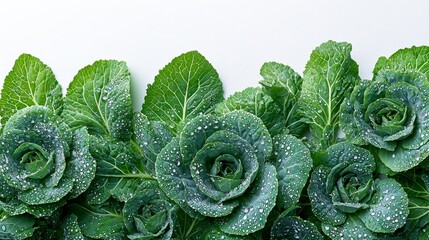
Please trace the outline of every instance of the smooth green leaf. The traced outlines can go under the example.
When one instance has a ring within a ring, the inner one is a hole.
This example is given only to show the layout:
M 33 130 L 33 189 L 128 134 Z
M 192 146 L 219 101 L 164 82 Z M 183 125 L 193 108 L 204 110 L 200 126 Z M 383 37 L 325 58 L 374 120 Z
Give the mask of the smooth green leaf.
M 405 192 L 407 193 L 409 201 L 408 208 L 410 212 L 408 216 L 407 215 L 407 220 L 420 227 L 423 226 L 429 226 L 429 208 L 428 210 L 429 202 L 429 173 L 425 170 L 412 169 L 412 170 L 396 175 L 395 178 L 402 186 Z
M 16 61 L 12 70 L 5 79 L 1 94 L 0 102 L 1 124 L 3 125 L 13 114 L 19 110 L 29 106 L 38 105 L 45 106 L 49 108 L 57 114 L 61 113 L 63 105 L 62 94 L 62 90 L 60 85 L 57 81 L 51 69 L 37 58 L 28 54 L 22 54 Z
M 80 70 L 70 84 L 64 102 L 64 110 L 62 116 L 67 124 L 74 130 L 86 126 L 91 135 L 111 136 L 119 140 L 129 140 L 131 135 L 132 113 L 133 109 L 130 92 L 130 75 L 126 63 L 113 60 L 101 60 Z
M 34 231 L 35 230 L 33 224 L 34 226 L 35 221 L 33 217 L 26 215 L 20 215 L 16 216 L 13 216 L 7 217 L 4 219 L 0 220 L 0 239 L 4 239 L 6 240 L 8 239 L 13 240 L 11 239 L 18 240 L 25 239 L 32 236 L 32 235 Z
M 310 129 L 316 149 L 323 149 L 335 143 L 340 113 L 340 107 L 344 99 L 348 98 L 354 87 L 360 80 L 358 73 L 358 65 L 351 58 L 350 53 L 352 48 L 350 44 L 344 42 L 340 43 L 328 41 L 315 49 L 312 53 L 304 71 L 302 90 L 299 100 L 301 114 L 309 125 Z
M 261 67 L 260 74 L 263 78 L 263 80 L 259 82 L 263 87 L 264 92 L 270 96 L 281 110 L 281 115 L 285 122 L 289 133 L 295 136 L 301 136 L 307 128 L 306 124 L 302 121 L 302 117 L 298 110 L 298 101 L 301 91 L 302 80 L 301 76 L 292 69 L 289 66 L 274 62 L 267 62 Z
M 270 96 L 263 92 L 261 88 L 257 87 L 249 87 L 242 91 L 234 94 L 230 96 L 225 100 L 218 104 L 214 111 L 216 114 L 222 115 L 235 110 L 243 110 L 251 113 L 260 118 L 269 131 L 271 135 L 275 135 L 280 133 L 284 131 L 286 126 L 286 122 L 281 110 L 273 100 Z
M 142 108 L 142 112 L 147 116 L 150 121 L 163 121 L 168 125 L 174 134 L 177 134 L 187 121 L 203 113 L 209 113 L 212 107 L 223 100 L 223 95 L 222 84 L 216 71 L 208 61 L 199 53 L 195 51 L 191 51 L 175 58 L 159 72 L 155 79 L 154 83 L 148 86 L 144 102 Z
M 286 209 L 294 205 L 299 199 L 309 176 L 309 173 L 312 167 L 312 159 L 309 151 L 301 141 L 291 135 L 278 135 L 273 138 L 274 145 L 273 150 L 274 155 L 271 161 L 277 170 L 277 177 L 279 184 L 279 189 L 277 205 L 282 208 Z

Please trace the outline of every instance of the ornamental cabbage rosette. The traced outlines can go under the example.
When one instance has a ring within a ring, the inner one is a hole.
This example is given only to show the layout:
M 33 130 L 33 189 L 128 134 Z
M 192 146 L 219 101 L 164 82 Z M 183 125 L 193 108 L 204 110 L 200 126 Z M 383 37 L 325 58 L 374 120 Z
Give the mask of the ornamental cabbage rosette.
M 66 124 L 52 111 L 42 106 L 34 106 L 21 109 L 6 122 L 0 140 L 0 180 L 3 192 L 0 197 L 0 206 L 8 215 L 18 215 L 24 213 L 29 213 L 37 217 L 49 216 L 58 208 L 65 204 L 67 199 L 75 198 L 87 189 L 95 174 L 95 161 L 90 155 L 88 150 L 89 144 L 89 135 L 85 129 L 79 129 L 73 134 Z
M 168 201 L 164 193 L 160 190 L 156 181 L 144 181 L 137 189 L 134 196 L 125 202 L 123 210 L 124 220 L 125 225 L 129 234 L 127 235 L 129 239 L 170 239 L 173 232 L 173 218 L 176 207 Z
M 381 58 L 377 64 L 373 81 L 363 81 L 357 85 L 349 99 L 343 103 L 343 108 L 341 125 L 349 141 L 358 145 L 371 145 L 379 149 L 377 154 L 383 164 L 395 172 L 402 172 L 410 169 L 421 163 L 429 154 L 429 83 L 423 60 L 423 49 L 413 48 L 398 51 L 388 59 Z M 409 61 L 413 64 L 405 64 Z
M 318 166 L 312 173 L 308 188 L 308 192 L 313 212 L 316 217 L 321 220 L 323 232 L 333 239 L 340 239 L 345 236 L 360 236 L 359 239 L 377 239 L 376 233 L 391 233 L 404 225 L 409 211 L 407 208 L 408 204 L 408 200 L 407 195 L 399 183 L 390 178 L 376 179 L 372 176 L 375 170 L 375 162 L 373 157 L 369 151 L 359 147 L 356 147 L 347 142 L 343 142 L 332 146 L 327 150 L 328 154 L 327 158 L 323 161 L 323 165 Z
M 221 117 L 210 115 L 203 115 L 195 118 L 186 124 L 180 135 L 172 140 L 159 154 L 155 166 L 156 172 L 161 189 L 184 210 L 191 216 L 200 218 L 204 216 L 220 218 L 220 229 L 228 234 L 245 235 L 259 230 L 263 228 L 270 212 L 275 204 L 278 188 L 278 181 L 276 177 L 276 170 L 274 166 L 266 162 L 270 157 L 272 149 L 272 141 L 268 131 L 260 119 L 249 113 L 242 111 L 234 111 Z

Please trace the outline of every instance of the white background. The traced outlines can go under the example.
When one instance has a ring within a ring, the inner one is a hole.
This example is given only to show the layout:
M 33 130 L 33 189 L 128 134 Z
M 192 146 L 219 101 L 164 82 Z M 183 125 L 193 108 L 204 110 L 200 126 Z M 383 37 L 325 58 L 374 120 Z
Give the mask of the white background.
M 398 49 L 415 45 L 429 45 L 429 1 L 362 0 L 358 1 L 339 0 L 335 1 L 310 0 L 292 1 L 285 0 L 279 1 L 225 0 L 208 1 L 194 0 L 109 1 L 105 0 L 75 0 L 71 1 L 51 0 L 0 0 L 0 86 L 12 67 L 16 58 L 22 53 L 29 53 L 39 58 L 52 68 L 64 91 L 79 69 L 98 59 L 115 59 L 127 61 L 133 77 L 133 91 L 136 111 L 140 109 L 147 84 L 152 82 L 158 71 L 174 57 L 190 50 L 198 50 L 214 65 L 224 83 L 225 95 L 227 96 L 248 86 L 256 86 L 260 79 L 259 70 L 262 64 L 267 61 L 276 61 L 289 65 L 301 74 L 312 50 L 326 40 L 347 41 L 353 44 L 352 56 L 360 66 L 360 75 L 365 78 L 371 78 L 371 71 L 378 57 L 384 55 L 389 56 Z

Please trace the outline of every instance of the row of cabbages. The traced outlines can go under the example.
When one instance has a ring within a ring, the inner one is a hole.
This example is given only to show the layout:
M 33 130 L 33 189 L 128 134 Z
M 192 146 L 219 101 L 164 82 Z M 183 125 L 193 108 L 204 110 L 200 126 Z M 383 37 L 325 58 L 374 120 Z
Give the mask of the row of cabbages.
M 125 62 L 103 59 L 80 70 L 70 84 L 65 97 L 51 69 L 36 58 L 27 54 L 21 55 L 5 80 L 0 100 L 1 129 L 0 150 L 0 239 L 278 239 L 429 239 L 429 177 L 428 173 L 429 135 L 429 47 L 415 47 L 399 50 L 389 58 L 381 57 L 375 66 L 373 80 L 360 80 L 357 63 L 351 59 L 351 44 L 327 41 L 313 51 L 302 76 L 283 64 L 272 62 L 262 65 L 260 87 L 249 87 L 224 99 L 222 85 L 217 72 L 203 56 L 195 51 L 180 55 L 163 68 L 148 87 L 141 112 L 134 113 L 130 85 L 131 78 Z

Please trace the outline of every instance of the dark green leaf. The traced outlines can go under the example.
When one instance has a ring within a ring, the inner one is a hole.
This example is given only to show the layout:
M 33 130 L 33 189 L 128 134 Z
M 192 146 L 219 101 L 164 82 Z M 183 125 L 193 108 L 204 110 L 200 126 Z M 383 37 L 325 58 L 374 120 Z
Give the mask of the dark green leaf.
M 33 217 L 26 215 L 20 215 L 16 216 L 13 216 L 7 217 L 1 220 L 0 221 L 0 239 L 5 239 L 5 240 L 9 239 L 12 240 L 12 239 L 16 240 L 25 239 L 32 236 L 32 235 L 34 231 L 34 226 L 35 221 Z
M 299 199 L 309 176 L 309 173 L 312 167 L 312 160 L 310 152 L 302 142 L 291 135 L 278 135 L 273 138 L 274 147 L 273 149 L 274 155 L 272 161 L 277 170 L 277 178 L 279 183 L 278 206 L 286 209 L 294 205 Z
M 279 218 L 275 221 L 271 230 L 271 240 L 290 240 L 294 239 L 309 240 L 322 240 L 323 236 L 320 233 L 315 225 L 308 221 L 300 219 L 302 218 L 291 216 L 284 216 Z
M 137 113 L 134 117 L 134 131 L 133 140 L 139 147 L 144 155 L 146 168 L 151 171 L 151 173 L 155 174 L 155 162 L 157 156 L 160 152 L 171 140 L 173 136 L 166 123 L 154 121 L 150 122 L 145 115 L 141 113 Z
M 389 233 L 393 232 L 404 225 L 409 212 L 408 208 L 408 200 L 407 195 L 399 183 L 392 179 L 375 180 L 375 191 L 370 202 L 370 208 L 359 213 L 359 217 L 368 229 L 374 232 L 383 233 Z
M 240 205 L 236 208 L 232 214 L 221 220 L 221 230 L 227 233 L 237 235 L 247 235 L 255 232 L 265 227 L 266 222 L 269 214 L 274 207 L 278 189 L 278 182 L 276 178 L 276 171 L 275 167 L 269 164 L 266 164 L 260 167 L 260 172 L 257 177 L 253 189 L 250 191 L 246 192 L 246 195 L 240 198 Z

